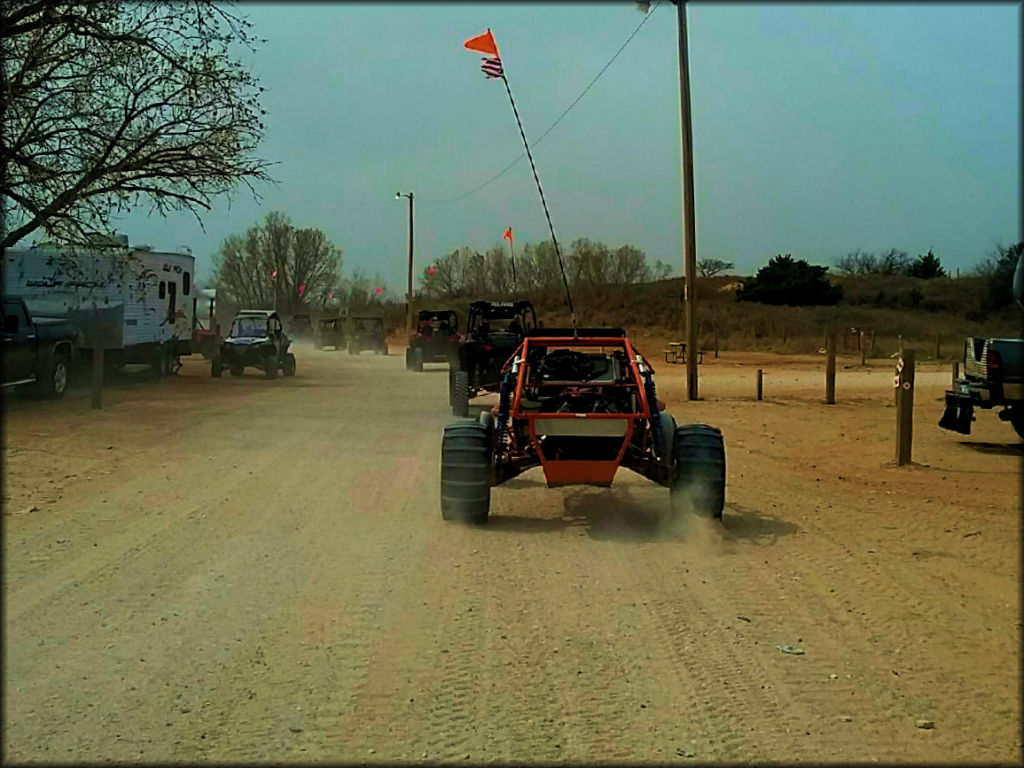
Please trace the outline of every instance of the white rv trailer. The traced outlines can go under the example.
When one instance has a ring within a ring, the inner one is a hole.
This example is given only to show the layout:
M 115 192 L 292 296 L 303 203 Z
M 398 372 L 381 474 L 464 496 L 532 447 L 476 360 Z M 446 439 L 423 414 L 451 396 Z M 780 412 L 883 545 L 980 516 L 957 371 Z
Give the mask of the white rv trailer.
M 21 296 L 33 314 L 64 317 L 76 323 L 82 332 L 81 350 L 89 353 L 93 349 L 94 321 L 104 323 L 104 354 L 112 364 L 150 364 L 161 373 L 169 372 L 172 360 L 180 355 L 191 354 L 195 304 L 194 257 L 189 254 L 151 251 L 144 246 L 129 247 L 125 237 L 121 236 L 119 245 L 71 249 L 48 244 L 6 250 L 3 259 L 3 290 L 4 294 Z

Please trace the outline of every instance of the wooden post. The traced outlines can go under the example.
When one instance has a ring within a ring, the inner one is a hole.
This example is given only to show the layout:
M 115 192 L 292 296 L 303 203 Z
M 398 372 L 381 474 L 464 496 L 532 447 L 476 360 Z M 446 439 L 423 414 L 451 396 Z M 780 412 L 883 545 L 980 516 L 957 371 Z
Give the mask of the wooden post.
M 898 362 L 894 382 L 896 390 L 896 419 L 897 423 L 896 454 L 896 462 L 899 467 L 911 463 L 913 424 L 913 403 L 915 372 L 915 355 L 913 349 L 908 349 L 903 352 Z
M 955 391 L 958 385 L 959 375 L 959 362 L 955 360 L 952 364 L 952 387 Z
M 941 359 L 941 334 L 937 334 L 936 339 L 936 352 L 935 356 L 937 360 Z
M 899 354 L 902 356 L 904 350 L 903 341 L 903 335 L 899 333 L 898 338 L 899 350 Z
M 862 367 L 865 366 L 865 342 L 864 333 L 862 329 L 859 333 L 858 344 L 860 352 L 860 364 Z
M 102 409 L 102 390 L 104 370 L 104 341 L 103 324 L 99 322 L 96 315 L 94 314 L 92 326 L 93 345 L 92 356 L 91 401 L 91 409 Z
M 763 369 L 757 369 L 756 388 L 756 399 L 760 402 L 763 398 Z
M 870 335 L 868 347 L 868 352 L 869 356 L 873 356 L 874 346 L 874 331 L 873 328 L 870 332 Z
M 826 340 L 826 404 L 835 404 L 835 399 L 836 346 L 835 332 L 830 328 Z
M 719 354 L 719 337 L 717 325 L 714 331 L 714 358 L 717 359 Z

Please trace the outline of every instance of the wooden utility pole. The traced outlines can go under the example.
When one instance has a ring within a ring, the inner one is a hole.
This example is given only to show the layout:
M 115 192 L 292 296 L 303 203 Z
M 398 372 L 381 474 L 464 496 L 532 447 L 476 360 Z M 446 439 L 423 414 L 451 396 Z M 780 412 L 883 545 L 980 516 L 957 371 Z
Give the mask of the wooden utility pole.
M 412 334 L 413 275 L 414 239 L 413 207 L 414 209 L 414 193 L 411 192 L 407 193 L 396 192 L 396 199 L 406 197 L 409 201 L 408 232 L 408 261 L 406 307 L 406 330 L 408 334 Z
M 696 259 L 692 132 L 687 36 L 686 3 L 682 0 L 673 0 L 677 7 L 680 97 L 681 149 L 681 174 L 683 209 L 683 254 L 685 286 L 687 400 L 698 400 L 696 321 Z
M 830 328 L 826 338 L 826 404 L 835 404 L 835 384 L 836 362 L 836 341 L 834 329 Z
M 896 393 L 896 462 L 899 467 L 911 463 L 913 427 L 913 403 L 915 372 L 915 351 L 907 348 L 902 354 L 897 364 L 894 382 Z
M 104 372 L 104 351 L 105 335 L 103 331 L 103 324 L 98 319 L 98 315 L 94 309 L 92 325 L 92 342 L 93 346 L 92 355 L 91 400 L 92 409 L 102 409 L 102 391 Z

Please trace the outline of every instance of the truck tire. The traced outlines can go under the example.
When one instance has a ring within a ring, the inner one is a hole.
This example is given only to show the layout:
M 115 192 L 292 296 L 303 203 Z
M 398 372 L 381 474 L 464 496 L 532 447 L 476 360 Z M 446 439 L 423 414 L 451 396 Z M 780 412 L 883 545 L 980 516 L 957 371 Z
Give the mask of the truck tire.
M 674 460 L 672 484 L 670 488 L 670 497 L 673 516 L 690 511 L 700 516 L 722 519 L 724 506 L 726 470 L 724 444 L 721 432 L 716 427 L 700 424 L 690 424 L 677 427 L 674 433 L 673 455 Z
M 211 377 L 216 378 L 220 378 L 222 374 L 223 370 L 223 362 L 219 359 L 213 359 L 211 362 Z
M 294 376 L 296 371 L 296 361 L 293 353 L 287 353 L 282 368 L 284 376 L 289 377 Z
M 265 357 L 264 365 L 265 377 L 268 379 L 275 379 L 277 375 L 279 364 L 276 354 L 272 354 Z
M 442 518 L 446 520 L 455 520 L 478 524 L 486 523 L 489 515 L 491 468 L 491 448 L 487 427 L 477 422 L 464 422 L 445 426 L 442 442 L 440 495 Z
M 59 399 L 63 397 L 67 389 L 70 378 L 70 361 L 68 355 L 62 351 L 51 348 L 45 355 L 36 374 L 37 378 L 36 387 L 39 395 L 53 399 Z
M 453 416 L 460 417 L 468 417 L 469 409 L 469 377 L 467 372 L 459 370 L 452 373 L 451 407 Z

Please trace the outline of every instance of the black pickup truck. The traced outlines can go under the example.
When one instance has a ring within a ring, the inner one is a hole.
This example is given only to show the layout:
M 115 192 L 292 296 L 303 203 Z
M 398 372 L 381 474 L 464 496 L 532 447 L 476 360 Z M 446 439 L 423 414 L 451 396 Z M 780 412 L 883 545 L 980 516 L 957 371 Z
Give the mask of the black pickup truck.
M 54 398 L 62 398 L 68 386 L 72 363 L 77 356 L 80 331 L 72 322 L 58 318 L 32 317 L 22 299 L 16 296 L 3 296 L 2 369 L 2 384 L 3 388 L 32 383 L 40 394 Z

